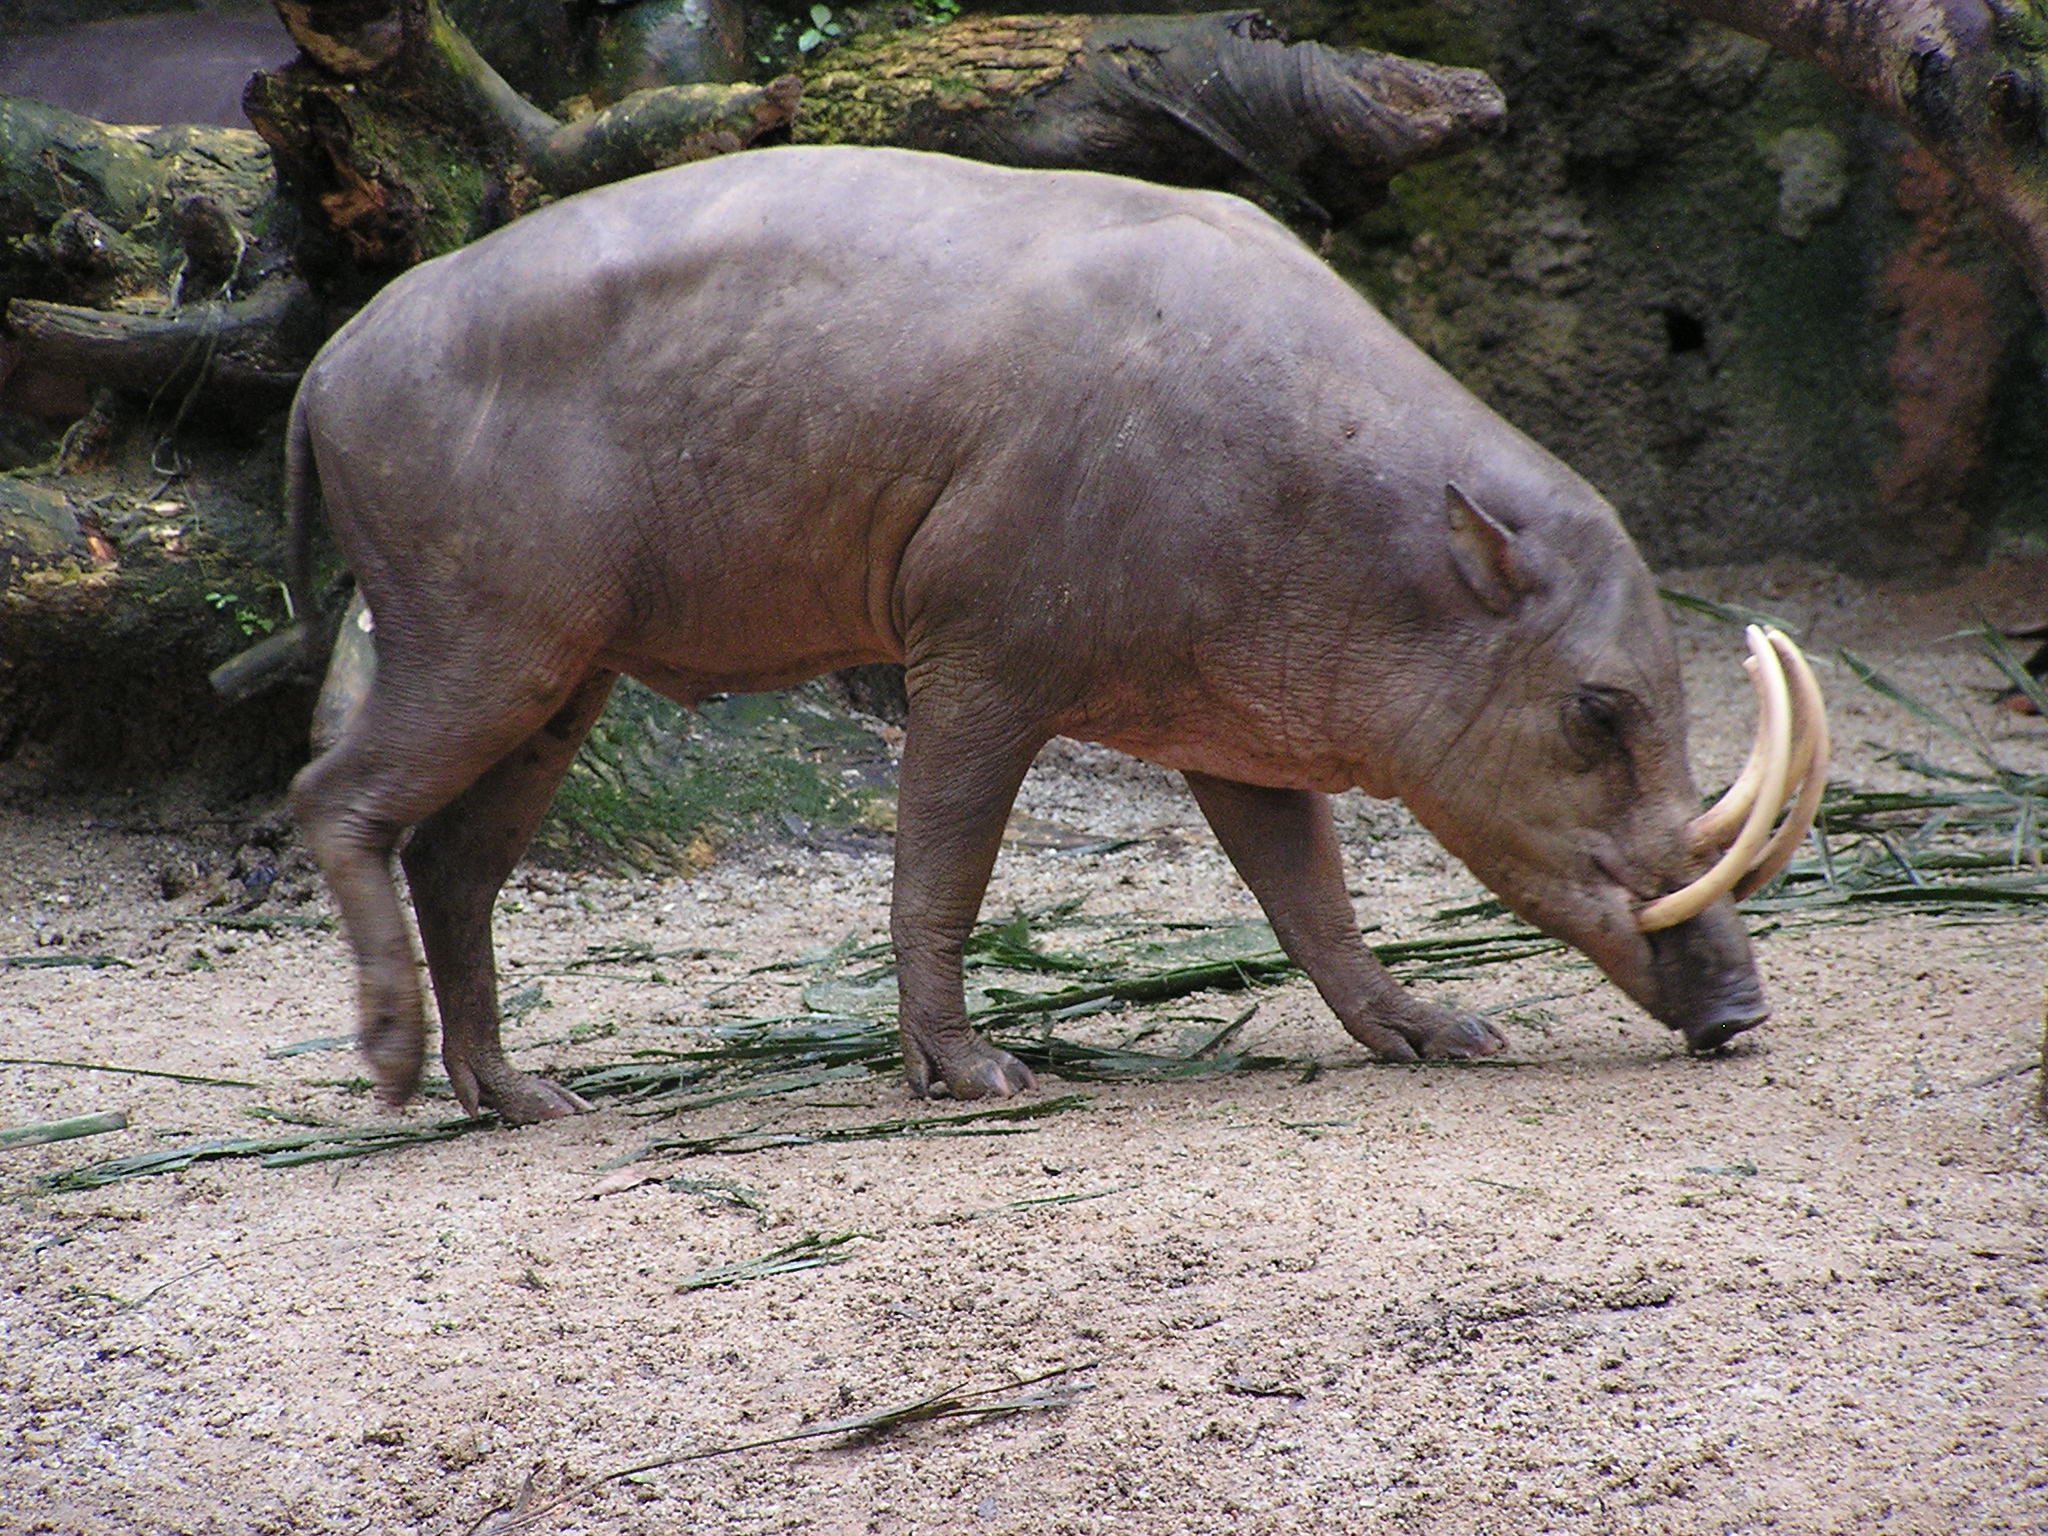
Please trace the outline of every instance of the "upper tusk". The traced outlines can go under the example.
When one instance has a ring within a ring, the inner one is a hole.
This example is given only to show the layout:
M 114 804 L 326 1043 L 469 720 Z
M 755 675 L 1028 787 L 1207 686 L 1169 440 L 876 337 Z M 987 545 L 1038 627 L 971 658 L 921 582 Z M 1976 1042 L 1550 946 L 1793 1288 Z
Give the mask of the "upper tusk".
M 1786 818 L 1760 853 L 1757 863 L 1733 888 L 1733 896 L 1739 901 L 1759 890 L 1786 867 L 1811 829 L 1826 787 L 1831 744 L 1826 720 L 1824 703 L 1816 678 L 1798 647 L 1782 633 L 1772 628 L 1766 634 L 1786 666 L 1793 708 L 1794 753 L 1787 782 L 1800 785 L 1798 796 Z
M 1752 673 L 1761 708 L 1758 745 L 1762 752 L 1762 767 L 1739 832 L 1712 867 L 1692 883 L 1646 904 L 1636 914 L 1638 927 L 1648 933 L 1689 921 L 1730 891 L 1756 862 L 1778 813 L 1788 797 L 1787 781 L 1792 757 L 1790 688 L 1776 647 L 1759 626 L 1750 625 L 1745 634 L 1756 665 Z
M 1763 687 L 1758 659 L 1752 654 L 1743 664 L 1753 686 L 1757 689 L 1760 709 L 1757 729 L 1750 753 L 1739 775 L 1715 804 L 1693 819 L 1688 828 L 1688 839 L 1693 852 L 1704 853 L 1726 848 L 1747 819 L 1755 803 L 1767 762 L 1768 748 L 1762 711 Z

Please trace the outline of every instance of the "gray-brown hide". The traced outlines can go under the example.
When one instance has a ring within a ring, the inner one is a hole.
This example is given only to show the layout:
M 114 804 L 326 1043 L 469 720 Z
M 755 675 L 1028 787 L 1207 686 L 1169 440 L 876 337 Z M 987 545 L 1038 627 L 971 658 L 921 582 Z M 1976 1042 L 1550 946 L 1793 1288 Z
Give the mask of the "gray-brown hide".
M 378 674 L 347 735 L 297 780 L 293 804 L 338 901 L 360 968 L 362 1041 L 388 1100 L 414 1092 L 423 1056 L 423 1001 L 388 861 L 401 836 L 457 1097 L 522 1122 L 578 1108 L 572 1094 L 509 1068 L 499 1049 L 490 908 L 619 672 L 689 703 L 715 691 L 772 689 L 857 662 L 905 661 L 909 693 L 892 916 L 906 1073 L 917 1092 L 1004 1096 L 1031 1083 L 1021 1063 L 977 1039 L 964 1020 L 961 960 L 1015 791 L 1039 746 L 1056 734 L 1100 742 L 1179 770 L 1283 941 L 1353 1037 L 1387 1057 L 1487 1055 L 1504 1042 L 1483 1020 L 1408 996 L 1368 954 L 1346 895 L 1326 794 L 1353 787 L 1400 798 L 1516 912 L 1589 954 L 1630 996 L 1703 1047 L 1759 1022 L 1765 1011 L 1746 941 L 1730 905 L 1646 938 L 1632 911 L 1697 872 L 1682 833 L 1700 801 L 1687 769 L 1681 682 L 1650 577 L 1605 501 L 1437 368 L 1280 226 L 1241 200 L 1085 174 L 1018 171 L 884 149 L 772 149 L 660 173 L 567 200 L 399 279 L 331 341 L 304 378 L 291 441 L 301 525 L 315 465 L 335 538 L 374 610 Z

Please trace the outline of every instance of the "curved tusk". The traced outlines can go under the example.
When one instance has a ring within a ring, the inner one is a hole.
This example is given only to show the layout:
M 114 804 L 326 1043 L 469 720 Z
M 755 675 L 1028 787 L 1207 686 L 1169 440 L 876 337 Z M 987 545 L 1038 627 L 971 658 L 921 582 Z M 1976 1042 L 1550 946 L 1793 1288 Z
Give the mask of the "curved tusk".
M 1785 664 L 1792 695 L 1794 751 L 1787 782 L 1801 787 L 1788 816 L 1760 853 L 1757 863 L 1734 887 L 1732 894 L 1739 901 L 1759 890 L 1784 869 L 1810 831 L 1825 789 L 1831 746 L 1822 695 L 1813 673 L 1796 644 L 1778 630 L 1769 629 L 1766 635 Z
M 1757 730 L 1750 754 L 1738 776 L 1715 804 L 1693 819 L 1686 832 L 1694 853 L 1704 853 L 1725 849 L 1746 821 L 1754 805 L 1768 759 L 1768 749 L 1762 713 L 1763 687 L 1758 659 L 1753 655 L 1742 663 L 1757 691 L 1760 710 Z
M 1787 778 L 1791 762 L 1791 693 L 1776 649 L 1760 627 L 1751 624 L 1745 634 L 1757 666 L 1754 675 L 1761 707 L 1759 742 L 1763 749 L 1763 767 L 1739 833 L 1714 865 L 1698 879 L 1643 906 L 1635 916 L 1641 931 L 1657 931 L 1692 919 L 1725 894 L 1751 869 L 1787 796 Z

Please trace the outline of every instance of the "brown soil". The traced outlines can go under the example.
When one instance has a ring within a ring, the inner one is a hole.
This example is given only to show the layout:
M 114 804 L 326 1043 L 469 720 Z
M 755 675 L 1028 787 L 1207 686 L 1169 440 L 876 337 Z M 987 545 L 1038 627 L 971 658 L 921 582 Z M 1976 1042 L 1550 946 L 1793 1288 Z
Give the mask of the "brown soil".
M 233 1161 L 75 1195 L 41 1189 L 39 1175 L 188 1138 L 285 1130 L 251 1111 L 372 1123 L 345 1053 L 265 1054 L 349 1027 L 349 959 L 335 934 L 230 931 L 193 922 L 229 876 L 264 863 L 266 830 L 141 806 L 0 811 L 0 954 L 112 953 L 128 966 L 0 971 L 0 1054 L 249 1080 L 254 1090 L 38 1065 L 0 1065 L 0 1125 L 124 1109 L 132 1128 L 90 1141 L 0 1152 L 11 1213 L 0 1261 L 0 1532 L 462 1532 L 532 1481 L 536 1499 L 591 1474 L 1069 1366 L 1087 1389 L 1067 1408 L 752 1451 L 618 1481 L 539 1522 L 549 1532 L 1418 1532 L 2038 1532 L 2048 1527 L 2048 1135 L 2032 1115 L 2042 1026 L 2041 928 L 1910 919 L 1781 928 L 1758 941 L 1777 1015 L 1733 1052 L 1695 1060 L 1582 965 L 1558 958 L 1491 968 L 1448 990 L 1506 1015 L 1512 1065 L 1484 1071 L 1373 1067 L 1300 983 L 1264 991 L 1243 1043 L 1323 1065 L 1170 1084 L 1066 1085 L 1089 1101 L 1013 1137 L 792 1148 L 654 1166 L 693 1179 L 592 1195 L 605 1165 L 657 1134 L 868 1121 L 914 1111 L 898 1082 L 879 1080 L 650 1124 L 625 1108 L 353 1162 L 275 1170 Z M 887 850 L 776 848 L 737 855 L 686 881 L 519 875 L 499 918 L 508 987 L 610 940 L 709 947 L 663 985 L 557 976 L 511 1034 L 521 1061 L 549 1071 L 678 1042 L 707 1020 L 785 1010 L 790 977 L 753 968 L 885 929 Z M 990 892 L 991 916 L 1077 894 L 1093 912 L 1250 918 L 1253 908 L 1173 782 L 1099 750 L 1053 748 L 1025 793 L 1030 817 L 1144 840 L 1106 854 L 1012 846 Z M 1975 618 L 2039 619 L 2048 565 L 2035 560 L 1941 591 L 1872 590 L 1799 568 L 1685 573 L 1678 585 L 1787 613 L 1822 657 L 1851 644 L 2033 772 L 2048 766 L 2048 728 L 1990 706 L 1991 670 L 1947 634 Z M 1399 933 L 1473 885 L 1399 810 L 1351 798 L 1342 809 L 1361 915 Z M 1727 629 L 1683 619 L 1701 781 L 1724 782 L 1743 749 L 1747 708 Z M 1874 786 L 1900 778 L 1880 750 L 1910 748 L 1967 767 L 1965 751 L 1829 668 L 1842 779 Z M 862 1232 L 844 1265 L 680 1294 L 677 1279 L 811 1233 Z M 308 878 L 287 837 L 272 912 Z M 714 1177 L 745 1187 L 760 1214 L 721 1198 Z

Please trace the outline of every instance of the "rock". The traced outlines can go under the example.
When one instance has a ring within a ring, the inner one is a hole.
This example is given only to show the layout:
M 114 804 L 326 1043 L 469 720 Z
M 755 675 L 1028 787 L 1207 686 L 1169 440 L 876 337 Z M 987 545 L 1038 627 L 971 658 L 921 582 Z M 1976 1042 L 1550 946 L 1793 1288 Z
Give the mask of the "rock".
M 1849 188 L 1847 149 L 1835 135 L 1820 128 L 1792 128 L 1780 133 L 1767 152 L 1767 161 L 1780 177 L 1776 228 L 1787 238 L 1804 243 L 1816 224 L 1834 215 L 1840 208 Z

